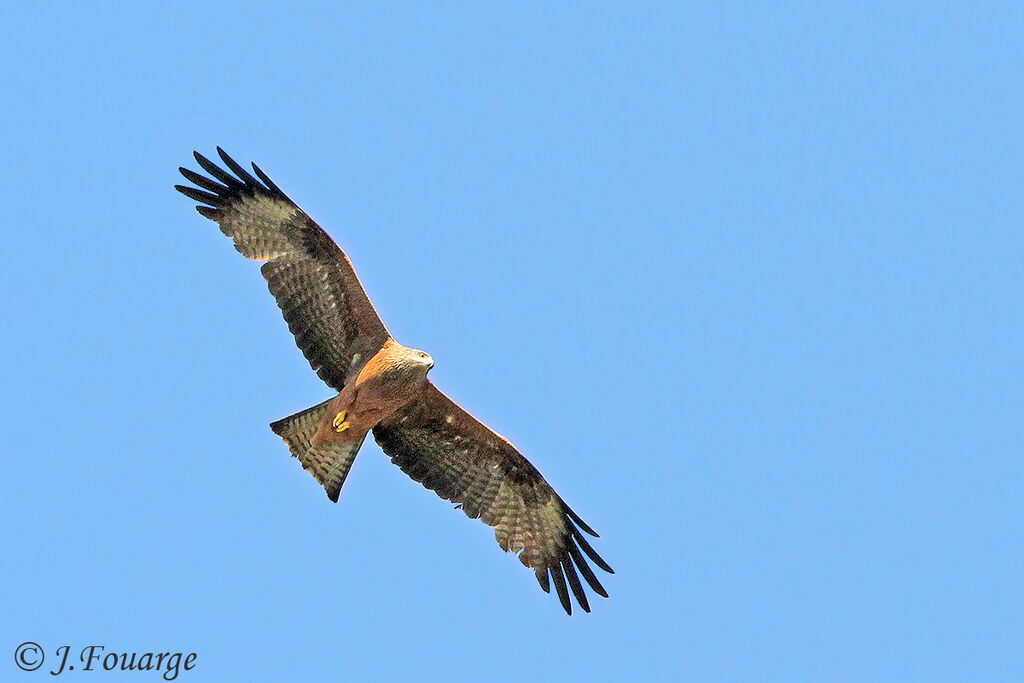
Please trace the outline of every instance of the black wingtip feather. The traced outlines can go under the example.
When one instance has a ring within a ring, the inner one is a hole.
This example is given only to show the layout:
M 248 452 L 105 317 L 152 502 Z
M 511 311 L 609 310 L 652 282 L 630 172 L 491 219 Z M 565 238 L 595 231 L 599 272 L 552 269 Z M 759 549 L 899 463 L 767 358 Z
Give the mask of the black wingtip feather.
M 181 185 L 175 185 L 175 189 L 192 199 L 196 201 L 216 207 L 222 206 L 224 202 L 222 198 L 217 195 L 194 188 Z
M 198 164 L 211 175 L 229 188 L 236 191 L 245 187 L 244 183 L 229 174 L 205 157 L 196 151 L 193 154 Z
M 609 595 L 586 562 L 576 545 L 570 541 L 567 546 L 572 559 L 575 564 L 583 575 L 586 581 L 597 594 L 607 599 Z
M 217 146 L 217 151 L 220 157 L 230 170 L 248 186 L 259 186 L 259 182 L 241 166 L 230 157 L 221 147 Z
M 277 193 L 282 197 L 287 198 L 285 194 L 255 163 L 252 163 L 252 168 L 259 178 L 266 186 L 268 188 Z
M 569 558 L 562 558 L 562 567 L 571 589 L 579 604 L 585 612 L 590 612 L 590 606 L 577 574 L 573 565 Z
M 556 591 L 563 608 L 569 616 L 572 614 L 572 605 L 569 599 L 568 592 L 564 576 L 560 564 L 550 568 L 550 573 L 555 585 Z
M 219 220 L 220 214 L 220 210 L 218 209 L 202 205 L 197 205 L 196 209 L 201 215 L 207 218 L 215 221 Z
M 228 188 L 202 175 L 183 167 L 179 167 L 179 171 L 186 179 L 204 189 L 212 192 L 218 194 L 225 192 Z
M 590 545 L 582 534 L 574 527 L 572 527 L 572 534 L 579 546 L 595 564 L 608 573 L 614 574 L 613 570 L 597 553 Z
M 220 198 L 214 205 L 222 206 L 235 200 L 239 195 L 267 193 L 285 201 L 292 202 L 285 193 L 253 162 L 252 167 L 259 179 L 250 174 L 218 145 L 217 150 L 218 154 L 233 175 L 197 151 L 192 152 L 196 162 L 212 177 L 207 177 L 184 167 L 179 167 L 180 173 L 192 183 Z M 198 191 L 191 188 L 186 192 L 179 187 L 179 191 L 183 191 L 189 196 L 205 203 L 211 203 L 208 197 L 198 198 L 193 194 Z
M 548 572 L 545 567 L 535 568 L 535 572 L 539 585 L 545 593 L 550 593 L 550 585 L 548 577 Z
M 563 501 L 560 501 L 564 510 L 573 521 L 584 531 L 594 537 L 599 537 L 599 535 L 588 525 Z

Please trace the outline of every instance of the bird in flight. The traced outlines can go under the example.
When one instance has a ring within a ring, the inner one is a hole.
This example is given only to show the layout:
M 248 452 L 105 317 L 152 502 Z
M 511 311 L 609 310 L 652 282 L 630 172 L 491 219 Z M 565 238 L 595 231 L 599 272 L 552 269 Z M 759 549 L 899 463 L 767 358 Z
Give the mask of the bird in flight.
M 494 527 L 497 541 L 503 550 L 518 553 L 522 563 L 533 570 L 542 589 L 548 593 L 553 582 L 563 609 L 571 615 L 570 589 L 583 610 L 591 611 L 579 573 L 596 594 L 608 596 L 586 559 L 610 574 L 613 570 L 593 549 L 581 531 L 597 538 L 597 534 L 564 502 L 529 461 L 509 441 L 477 420 L 435 387 L 426 376 L 435 363 L 428 353 L 401 345 L 392 338 L 370 302 L 345 252 L 253 163 L 254 177 L 218 147 L 219 156 L 230 173 L 196 152 L 195 159 L 209 177 L 181 167 L 180 172 L 196 187 L 176 185 L 176 189 L 198 203 L 198 213 L 216 222 L 244 257 L 264 262 L 261 270 L 299 347 L 320 378 L 338 393 L 333 398 L 269 425 L 284 440 L 293 455 L 325 489 L 330 500 L 336 503 L 347 475 L 367 433 L 371 432 L 384 453 L 413 479 L 459 507 L 468 515 Z

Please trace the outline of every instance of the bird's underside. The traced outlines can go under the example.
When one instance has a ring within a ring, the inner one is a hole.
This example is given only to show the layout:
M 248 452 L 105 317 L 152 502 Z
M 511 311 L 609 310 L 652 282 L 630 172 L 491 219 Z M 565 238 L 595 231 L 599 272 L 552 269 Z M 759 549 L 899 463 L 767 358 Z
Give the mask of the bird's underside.
M 272 429 L 283 437 L 303 465 L 325 488 L 330 499 L 336 502 L 352 462 L 367 433 L 377 425 L 392 418 L 400 408 L 423 397 L 427 387 L 426 373 L 433 365 L 433 359 L 424 352 L 402 346 L 389 338 L 342 390 L 336 397 L 325 403 L 318 420 L 311 421 L 304 410 L 298 425 L 290 426 L 291 417 L 272 424 Z M 291 441 L 300 433 L 309 440 L 305 448 L 293 448 Z
M 586 559 L 611 574 L 612 570 L 589 544 L 582 532 L 598 535 L 572 511 L 517 449 L 441 393 L 426 377 L 434 362 L 428 354 L 395 343 L 371 305 L 347 257 L 331 239 L 253 163 L 255 178 L 218 148 L 218 153 L 231 174 L 197 153 L 194 157 L 210 178 L 181 167 L 180 172 L 197 187 L 175 186 L 180 192 L 201 203 L 196 210 L 217 223 L 244 256 L 265 262 L 261 269 L 299 347 L 319 376 L 339 393 L 333 398 L 270 425 L 283 439 L 294 457 L 324 486 L 331 501 L 336 501 L 359 448 L 369 431 L 386 454 L 409 476 L 492 527 L 503 550 L 518 553 L 522 563 L 533 569 L 542 588 L 547 592 L 552 581 L 564 610 L 571 615 L 570 589 L 582 609 L 590 611 L 579 573 L 597 594 L 608 597 Z

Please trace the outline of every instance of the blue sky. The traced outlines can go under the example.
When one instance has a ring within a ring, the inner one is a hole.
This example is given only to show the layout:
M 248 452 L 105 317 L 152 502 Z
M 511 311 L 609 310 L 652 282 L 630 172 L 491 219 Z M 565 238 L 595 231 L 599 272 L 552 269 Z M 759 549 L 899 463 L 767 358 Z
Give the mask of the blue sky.
M 178 680 L 653 680 L 732 681 L 1020 680 L 1024 675 L 1023 431 L 1024 103 L 1020 4 L 836 3 L 581 5 L 326 3 L 285 10 L 268 3 L 60 4 L 2 10 L 4 266 L 0 271 L 8 333 L 2 336 L 4 440 L 0 653 L 35 640 L 52 660 L 56 647 L 197 652 L 197 667 Z M 254 265 L 172 188 L 193 149 L 212 155 L 215 144 L 261 167 L 344 247 L 397 340 L 433 354 L 435 383 L 521 447 L 570 505 L 602 535 L 595 546 L 616 570 L 590 614 L 566 615 L 491 533 L 406 477 L 371 442 L 364 446 L 337 506 L 330 503 L 266 424 L 330 396 L 304 362 Z M 42 680 L 9 660 L 0 662 L 4 680 Z

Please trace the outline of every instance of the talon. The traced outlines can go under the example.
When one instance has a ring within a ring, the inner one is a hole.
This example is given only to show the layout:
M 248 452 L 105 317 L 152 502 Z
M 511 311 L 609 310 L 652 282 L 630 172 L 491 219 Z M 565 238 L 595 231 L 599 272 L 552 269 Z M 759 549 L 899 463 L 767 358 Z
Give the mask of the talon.
M 337 414 L 333 421 L 333 424 L 337 432 L 342 432 L 349 428 L 352 425 L 347 421 L 345 420 L 347 413 L 346 409 Z

